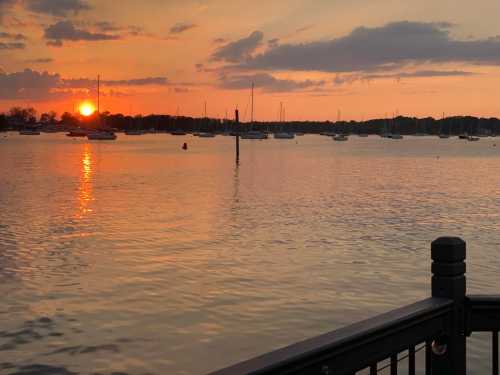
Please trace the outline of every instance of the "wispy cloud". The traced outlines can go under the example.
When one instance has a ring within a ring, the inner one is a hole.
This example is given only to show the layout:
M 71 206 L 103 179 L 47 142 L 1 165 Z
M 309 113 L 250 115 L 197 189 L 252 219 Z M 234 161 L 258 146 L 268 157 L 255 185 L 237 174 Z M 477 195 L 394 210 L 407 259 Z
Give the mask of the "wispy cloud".
M 175 35 L 180 34 L 197 27 L 197 25 L 192 23 L 178 23 L 170 28 L 169 32 L 171 35 Z
M 0 50 L 17 50 L 24 49 L 26 48 L 26 44 L 21 42 L 0 42 Z
M 84 78 L 78 79 L 66 79 L 56 73 L 40 72 L 29 69 L 20 72 L 8 73 L 0 71 L 0 100 L 17 100 L 21 99 L 40 100 L 53 100 L 58 99 L 72 95 L 73 90 L 91 90 L 95 88 L 96 84 L 96 80 Z M 102 81 L 104 86 L 113 87 L 138 87 L 150 85 L 168 85 L 168 80 L 164 77 L 147 77 L 125 80 L 106 80 Z
M 44 35 L 47 40 L 49 45 L 57 46 L 61 46 L 64 41 L 97 41 L 116 40 L 121 38 L 120 35 L 97 32 L 93 32 L 75 27 L 71 21 L 61 21 L 46 28 Z
M 237 90 L 242 89 L 247 89 L 253 81 L 256 88 L 260 88 L 269 92 L 288 92 L 320 87 L 327 83 L 324 81 L 316 81 L 310 80 L 298 81 L 286 79 L 280 79 L 266 73 L 259 73 L 255 74 L 235 75 L 227 76 L 222 74 L 219 78 L 219 84 L 220 88 Z

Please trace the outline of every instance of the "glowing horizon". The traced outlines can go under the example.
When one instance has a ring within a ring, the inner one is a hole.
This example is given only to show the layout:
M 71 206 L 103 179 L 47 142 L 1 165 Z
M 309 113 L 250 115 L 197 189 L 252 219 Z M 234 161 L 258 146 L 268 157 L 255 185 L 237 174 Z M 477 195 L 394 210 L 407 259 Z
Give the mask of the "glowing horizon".
M 284 103 L 288 120 L 338 120 L 360 120 L 370 118 L 390 117 L 395 113 L 411 116 L 469 115 L 500 118 L 500 95 L 495 84 L 500 77 L 500 41 L 494 38 L 500 31 L 494 15 L 500 13 L 500 4 L 492 0 L 481 0 L 481 6 L 460 0 L 452 6 L 425 0 L 411 5 L 382 0 L 375 5 L 368 0 L 330 2 L 319 0 L 313 5 L 306 0 L 265 2 L 249 5 L 240 0 L 165 2 L 124 0 L 119 6 L 91 0 L 70 0 L 63 5 L 49 0 L 40 0 L 35 10 L 28 2 L 11 1 L 0 3 L 0 113 L 16 105 L 35 107 L 40 113 L 49 111 L 77 113 L 80 102 L 96 100 L 96 75 L 101 74 L 101 111 L 133 115 L 150 113 L 202 117 L 207 103 L 207 115 L 212 118 L 232 117 L 235 108 L 239 108 L 242 121 L 248 120 L 251 82 L 255 83 L 255 120 L 260 121 L 278 120 L 280 103 Z M 480 18 L 482 27 L 480 31 L 476 26 Z M 478 10 L 489 8 L 488 15 Z

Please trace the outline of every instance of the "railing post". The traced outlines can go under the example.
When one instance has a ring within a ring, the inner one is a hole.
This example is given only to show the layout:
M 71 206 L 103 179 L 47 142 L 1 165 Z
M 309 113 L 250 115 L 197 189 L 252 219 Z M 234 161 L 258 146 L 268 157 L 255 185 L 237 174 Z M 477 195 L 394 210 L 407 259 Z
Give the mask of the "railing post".
M 435 297 L 450 299 L 454 301 L 454 308 L 449 324 L 449 332 L 445 337 L 438 339 L 433 347 L 432 362 L 432 373 L 435 375 L 445 374 L 456 375 L 466 375 L 466 347 L 465 324 L 465 305 L 466 283 L 465 272 L 466 244 L 462 239 L 455 237 L 442 237 L 432 242 L 431 250 L 432 266 L 432 296 Z

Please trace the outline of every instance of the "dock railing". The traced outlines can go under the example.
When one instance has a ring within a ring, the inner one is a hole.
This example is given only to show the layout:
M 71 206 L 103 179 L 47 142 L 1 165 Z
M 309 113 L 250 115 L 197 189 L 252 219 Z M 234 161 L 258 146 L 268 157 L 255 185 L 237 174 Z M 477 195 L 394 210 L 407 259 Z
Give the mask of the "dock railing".
M 431 248 L 432 268 L 432 292 L 429 298 L 375 317 L 292 345 L 260 356 L 212 373 L 212 375 L 228 375 L 251 374 L 255 375 L 286 374 L 351 375 L 363 370 L 373 375 L 388 367 L 391 375 L 398 374 L 398 364 L 403 358 L 407 360 L 408 373 L 412 375 L 416 373 L 416 352 L 425 348 L 425 374 L 442 375 L 466 375 L 466 350 L 467 338 L 474 332 L 492 332 L 492 375 L 499 375 L 499 357 L 498 339 L 500 327 L 500 295 L 466 296 L 466 244 L 462 239 L 455 237 L 442 237 L 432 242 Z

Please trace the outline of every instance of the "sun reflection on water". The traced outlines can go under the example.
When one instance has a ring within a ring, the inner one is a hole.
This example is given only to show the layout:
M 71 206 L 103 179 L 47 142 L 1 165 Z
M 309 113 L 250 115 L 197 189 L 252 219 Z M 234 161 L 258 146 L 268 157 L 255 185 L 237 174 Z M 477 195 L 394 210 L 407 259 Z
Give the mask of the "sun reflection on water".
M 93 199 L 92 178 L 93 173 L 92 164 L 93 166 L 92 157 L 92 146 L 89 144 L 84 144 L 83 149 L 82 162 L 81 167 L 80 180 L 78 192 L 79 209 L 78 218 L 83 218 L 87 214 L 92 212 L 92 210 L 89 206 Z

